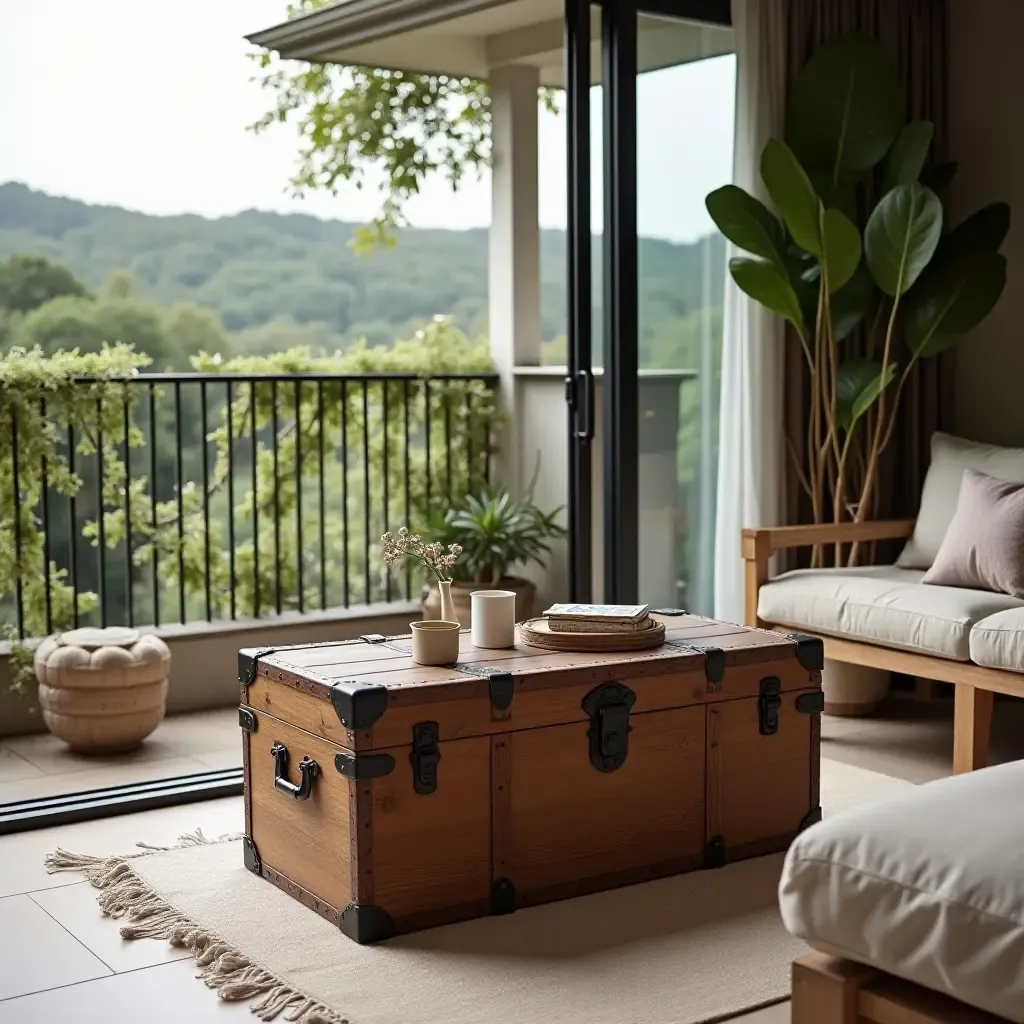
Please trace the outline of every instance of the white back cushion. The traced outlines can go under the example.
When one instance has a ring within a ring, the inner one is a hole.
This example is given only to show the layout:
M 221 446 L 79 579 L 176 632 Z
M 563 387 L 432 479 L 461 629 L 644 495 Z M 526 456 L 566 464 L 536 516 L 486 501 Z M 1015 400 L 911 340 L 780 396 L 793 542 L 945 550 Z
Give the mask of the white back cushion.
M 931 438 L 931 462 L 924 482 L 920 507 L 913 535 L 908 541 L 897 561 L 897 565 L 904 568 L 929 569 L 934 561 L 956 510 L 962 477 L 965 470 L 974 469 L 996 478 L 1015 483 L 1024 483 L 1024 448 L 1006 448 L 970 441 L 937 431 Z

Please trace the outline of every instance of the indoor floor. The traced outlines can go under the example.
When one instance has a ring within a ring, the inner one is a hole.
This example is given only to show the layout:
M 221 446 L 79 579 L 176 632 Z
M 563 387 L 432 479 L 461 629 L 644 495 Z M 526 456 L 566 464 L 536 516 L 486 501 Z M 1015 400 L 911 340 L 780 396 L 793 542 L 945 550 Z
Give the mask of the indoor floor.
M 82 1024 L 130 1024 L 144 1018 L 149 1024 L 196 1023 L 253 1019 L 245 1003 L 225 1004 L 194 977 L 195 971 L 188 953 L 157 940 L 121 941 L 116 924 L 100 916 L 91 887 L 74 873 L 45 874 L 43 856 L 58 847 L 85 853 L 112 854 L 130 851 L 135 842 L 172 843 L 179 834 L 200 827 L 211 837 L 243 829 L 242 799 L 232 798 L 0 837 L 0 935 L 17 936 L 0 959 L 0 1023 L 45 1024 L 58 1020 Z M 952 701 L 947 697 L 925 702 L 906 696 L 892 697 L 878 716 L 859 720 L 823 719 L 823 756 L 922 783 L 948 773 L 952 748 Z M 237 716 L 233 710 L 172 718 L 162 727 L 170 731 L 154 742 L 174 746 L 203 735 L 211 744 L 218 735 L 225 742 L 209 749 L 227 754 L 232 730 L 237 741 Z M 993 760 L 1004 761 L 1024 757 L 1024 701 L 999 701 L 993 733 Z M 736 1018 L 738 1024 L 784 1024 L 790 1019 L 787 1003 Z M 175 756 L 149 762 L 151 768 L 175 762 Z M 195 748 L 179 756 L 189 761 L 201 759 Z M 112 770 L 110 766 L 82 769 L 80 779 L 88 772 Z M 35 778 L 76 774 L 72 771 L 47 776 L 41 767 Z M 42 763 L 47 759 L 37 752 L 34 759 Z

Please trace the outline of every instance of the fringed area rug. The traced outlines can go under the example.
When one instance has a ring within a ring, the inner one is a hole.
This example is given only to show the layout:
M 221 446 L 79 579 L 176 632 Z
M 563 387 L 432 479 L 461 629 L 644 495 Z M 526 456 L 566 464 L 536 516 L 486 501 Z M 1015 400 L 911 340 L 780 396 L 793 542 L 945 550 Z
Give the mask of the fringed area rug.
M 196 832 L 168 851 L 148 847 L 123 858 L 101 859 L 58 851 L 46 859 L 49 870 L 82 870 L 98 889 L 102 913 L 121 920 L 125 939 L 163 939 L 192 951 L 202 979 L 225 1000 L 249 1000 L 259 1019 L 324 1024 L 704 1024 L 788 998 L 790 964 L 805 948 L 785 932 L 777 914 L 776 891 L 782 856 L 760 858 L 710 872 L 698 872 L 396 938 L 376 946 L 358 946 L 317 915 L 244 868 L 239 843 L 229 838 L 210 840 Z M 821 767 L 825 814 L 905 788 L 910 783 L 826 760 Z

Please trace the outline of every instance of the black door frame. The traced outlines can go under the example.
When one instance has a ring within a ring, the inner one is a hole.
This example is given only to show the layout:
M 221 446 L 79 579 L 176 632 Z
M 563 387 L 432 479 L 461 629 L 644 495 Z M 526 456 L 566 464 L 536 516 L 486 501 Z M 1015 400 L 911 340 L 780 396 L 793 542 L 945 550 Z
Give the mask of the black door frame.
M 603 600 L 630 604 L 639 600 L 639 432 L 637 169 L 636 100 L 638 14 L 645 13 L 722 25 L 731 25 L 730 0 L 593 0 L 565 0 L 565 76 L 567 103 L 567 218 L 568 344 L 566 389 L 569 456 L 569 597 L 573 602 L 593 599 L 592 450 L 595 412 L 592 353 L 590 59 L 590 7 L 601 9 L 604 228 L 602 247 L 602 345 L 604 369 L 602 390 L 603 496 Z

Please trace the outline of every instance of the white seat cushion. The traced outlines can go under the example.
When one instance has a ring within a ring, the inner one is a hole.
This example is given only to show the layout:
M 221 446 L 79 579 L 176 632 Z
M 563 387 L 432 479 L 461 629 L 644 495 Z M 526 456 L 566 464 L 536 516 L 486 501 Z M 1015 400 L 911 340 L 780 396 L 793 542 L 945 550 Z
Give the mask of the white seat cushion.
M 921 502 L 913 533 L 896 562 L 903 568 L 929 569 L 933 563 L 956 511 L 964 470 L 973 469 L 998 479 L 1015 483 L 1024 483 L 1024 448 L 1006 448 L 970 441 L 937 431 L 931 437 L 931 458 L 923 486 Z
M 964 661 L 970 660 L 970 629 L 978 621 L 1008 608 L 1024 608 L 1024 601 L 991 592 L 920 584 L 924 572 L 889 566 L 870 566 L 847 569 L 799 570 L 781 575 L 759 589 L 758 616 L 768 623 L 874 643 L 885 646 Z
M 983 666 L 1024 673 L 1024 609 L 1011 609 L 991 615 L 975 624 L 971 631 L 969 644 L 971 660 Z
M 788 930 L 819 951 L 874 966 L 1020 1024 L 1024 1024 L 1024 762 L 1020 761 L 935 782 L 840 813 L 799 835 L 787 854 L 779 890 L 781 916 Z

